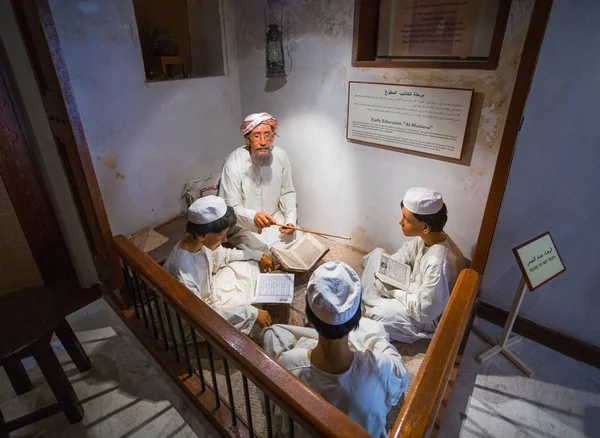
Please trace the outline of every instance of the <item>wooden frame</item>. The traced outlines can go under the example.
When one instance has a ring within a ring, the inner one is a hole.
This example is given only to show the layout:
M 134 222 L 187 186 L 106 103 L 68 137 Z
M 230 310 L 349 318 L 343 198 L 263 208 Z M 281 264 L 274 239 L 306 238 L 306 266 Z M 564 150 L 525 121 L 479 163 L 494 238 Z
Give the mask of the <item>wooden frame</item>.
M 559 275 L 565 272 L 566 270 L 563 260 L 549 232 L 545 232 L 512 249 L 514 254 L 520 269 L 528 287 L 531 292 L 547 283 Z M 527 270 L 523 263 L 522 259 L 518 253 L 518 250 L 543 237 L 548 235 L 563 267 L 561 271 L 555 274 L 536 286 L 533 287 L 528 275 Z
M 19 111 L 19 105 L 9 77 L 7 58 L 4 48 L 0 46 L 0 173 L 33 257 L 37 265 L 44 283 L 49 286 L 61 286 L 68 293 L 76 292 L 79 288 L 77 276 L 47 191 L 36 161 L 34 152 L 29 145 L 30 139 L 28 127 Z
M 472 261 L 471 267 L 479 273 L 483 273 L 495 230 L 511 166 L 513 155 L 525 105 L 529 92 L 552 6 L 552 0 L 536 0 L 534 6 L 511 98 L 499 151 L 481 226 Z
M 123 278 L 116 258 L 110 247 L 112 237 L 112 233 L 96 176 L 80 116 L 48 0 L 11 0 L 38 84 L 43 103 L 58 150 L 66 172 L 89 247 L 101 282 L 113 290 L 118 289 Z M 121 306 L 128 306 L 127 302 L 120 297 Z
M 486 58 L 474 58 L 466 60 L 461 60 L 457 58 L 439 58 L 433 59 L 411 58 L 411 60 L 377 60 L 377 46 L 380 6 L 381 0 L 355 0 L 354 33 L 352 57 L 352 67 L 386 68 L 438 68 L 461 69 L 480 69 L 493 70 L 497 68 L 512 0 L 500 0 L 494 31 L 490 48 L 490 55 Z
M 393 84 L 377 82 L 355 81 L 349 81 L 348 86 L 348 98 L 346 124 L 346 140 L 353 143 L 379 147 L 387 149 L 396 150 L 413 154 L 420 154 L 428 157 L 446 160 L 452 162 L 459 163 L 462 159 L 468 124 L 471 119 L 470 115 L 471 107 L 473 102 L 474 90 L 471 89 L 448 87 L 425 86 L 419 85 Z M 370 142 L 349 138 L 348 134 L 349 126 L 350 104 L 350 91 L 352 83 L 369 84 L 391 86 L 404 86 L 414 88 L 439 89 L 450 90 L 471 91 L 471 97 L 469 101 L 469 108 L 466 110 L 467 114 L 461 147 L 461 152 L 458 158 L 444 156 L 419 150 L 406 149 L 402 147 Z
M 434 428 L 438 412 L 446 391 L 457 356 L 461 354 L 459 349 L 464 334 L 468 334 L 469 312 L 473 307 L 477 294 L 480 278 L 479 274 L 471 269 L 465 269 L 460 273 L 455 287 L 450 295 L 450 299 L 437 327 L 422 364 L 408 392 L 403 406 L 394 426 L 390 432 L 389 437 L 394 438 L 428 437 Z

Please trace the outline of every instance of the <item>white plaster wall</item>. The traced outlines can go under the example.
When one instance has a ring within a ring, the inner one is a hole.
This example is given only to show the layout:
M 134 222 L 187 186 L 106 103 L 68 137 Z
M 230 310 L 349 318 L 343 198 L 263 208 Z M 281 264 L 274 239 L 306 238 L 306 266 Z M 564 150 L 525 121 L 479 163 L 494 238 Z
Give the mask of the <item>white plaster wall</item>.
M 0 0 L 0 38 L 8 57 L 17 90 L 33 135 L 29 140 L 45 184 L 80 284 L 84 288 L 94 286 L 98 280 L 96 271 L 69 185 L 48 121 L 30 62 L 13 13 L 10 0 Z M 24 265 L 20 267 L 24 274 L 30 276 L 31 285 L 41 281 L 36 265 L 34 273 Z
M 591 343 L 600 346 L 600 325 L 598 321 L 600 272 L 595 252 L 600 246 L 600 211 L 598 190 L 600 186 L 600 131 L 597 126 L 600 109 L 600 88 L 597 81 L 600 76 L 600 34 L 597 23 L 600 19 L 600 2 L 579 2 L 576 8 L 566 0 L 555 0 L 524 114 L 525 119 L 518 139 L 507 186 L 482 283 L 482 299 L 506 309 L 510 307 L 521 275 L 512 253 L 512 248 L 546 231 L 550 232 L 567 269 L 565 273 L 531 293 L 526 294 L 519 314 L 543 325 Z
M 113 234 L 132 233 L 170 217 L 181 210 L 182 204 L 179 198 L 186 181 L 207 176 L 220 169 L 232 145 L 236 143 L 240 116 L 240 99 L 234 24 L 233 0 L 224 0 L 225 32 L 228 43 L 228 76 L 189 79 L 157 83 L 146 83 L 141 51 L 132 2 L 125 0 L 51 0 L 51 7 L 91 153 Z
M 293 61 L 292 69 L 284 85 L 265 78 L 265 0 L 246 0 L 238 5 L 238 42 L 242 114 L 267 110 L 280 121 L 278 144 L 290 154 L 299 204 L 299 222 L 307 227 L 335 233 L 352 235 L 354 245 L 367 250 L 379 245 L 391 251 L 405 240 L 397 223 L 400 217 L 400 201 L 407 188 L 423 185 L 438 188 L 444 195 L 450 214 L 447 230 L 467 256 L 471 256 L 477 239 L 524 40 L 533 4 L 531 0 L 514 0 L 503 46 L 499 68 L 493 71 L 431 69 L 388 69 L 352 68 L 351 60 L 354 0 L 279 0 L 270 2 L 267 15 L 279 19 L 282 6 L 286 43 Z M 401 152 L 354 144 L 345 141 L 348 80 L 469 88 L 475 89 L 474 119 L 469 132 L 472 154 L 466 166 Z

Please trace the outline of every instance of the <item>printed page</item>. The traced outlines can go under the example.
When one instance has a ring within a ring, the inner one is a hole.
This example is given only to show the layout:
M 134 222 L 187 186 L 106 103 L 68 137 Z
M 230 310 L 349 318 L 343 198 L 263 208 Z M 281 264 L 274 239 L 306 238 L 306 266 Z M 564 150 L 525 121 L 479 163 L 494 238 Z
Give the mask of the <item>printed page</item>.
M 409 282 L 410 270 L 410 266 L 404 264 L 392 259 L 386 254 L 382 254 L 379 268 L 378 272 L 383 276 L 387 277 L 392 280 L 403 285 L 407 285 Z
M 295 245 L 294 244 L 293 250 L 298 257 L 302 260 L 305 265 L 306 270 L 307 269 L 316 262 L 326 249 L 316 238 L 309 234 L 305 234 L 301 240 Z
M 305 267 L 303 261 L 298 257 L 297 257 L 292 249 L 280 249 L 272 248 L 271 250 L 274 255 L 279 259 L 281 263 L 287 265 L 288 269 L 302 270 L 306 268 Z
M 259 273 L 257 279 L 254 303 L 292 303 L 294 295 L 294 274 L 288 273 Z

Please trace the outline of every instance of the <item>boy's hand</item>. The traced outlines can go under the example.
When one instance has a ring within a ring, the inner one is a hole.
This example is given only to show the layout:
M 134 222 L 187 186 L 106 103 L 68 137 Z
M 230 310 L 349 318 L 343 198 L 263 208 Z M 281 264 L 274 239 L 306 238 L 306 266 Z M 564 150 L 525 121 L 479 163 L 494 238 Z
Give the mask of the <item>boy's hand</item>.
M 267 327 L 272 325 L 272 319 L 270 315 L 267 311 L 260 309 L 258 311 L 258 315 L 256 321 L 261 327 Z
M 261 272 L 270 272 L 274 270 L 274 265 L 272 260 L 268 255 L 264 254 L 263 254 L 259 262 L 259 265 Z

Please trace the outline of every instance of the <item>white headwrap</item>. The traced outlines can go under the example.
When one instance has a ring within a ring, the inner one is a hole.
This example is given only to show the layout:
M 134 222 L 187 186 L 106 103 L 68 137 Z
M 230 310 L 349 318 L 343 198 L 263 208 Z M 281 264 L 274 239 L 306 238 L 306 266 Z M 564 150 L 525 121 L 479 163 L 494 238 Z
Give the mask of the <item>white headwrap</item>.
M 262 112 L 264 113 L 256 113 L 248 115 L 244 120 L 241 126 L 243 136 L 245 136 L 262 123 L 266 123 L 271 126 L 274 130 L 277 129 L 278 123 L 276 119 L 272 115 Z
M 356 272 L 349 266 L 343 262 L 333 261 L 324 264 L 317 268 L 309 279 L 307 290 L 307 302 L 315 316 L 325 323 L 332 325 L 341 325 L 350 320 L 356 313 L 360 305 L 362 289 L 361 282 Z
M 195 224 L 201 225 L 213 222 L 221 218 L 226 214 L 227 208 L 225 201 L 221 198 L 213 195 L 209 195 L 198 199 L 188 208 L 188 220 Z
M 437 213 L 442 209 L 444 202 L 441 194 L 434 189 L 421 187 L 416 187 L 408 190 L 405 195 L 403 200 L 403 204 L 408 210 L 414 214 L 430 215 Z

